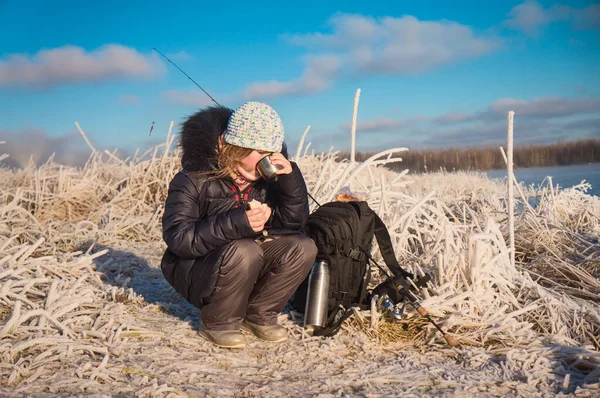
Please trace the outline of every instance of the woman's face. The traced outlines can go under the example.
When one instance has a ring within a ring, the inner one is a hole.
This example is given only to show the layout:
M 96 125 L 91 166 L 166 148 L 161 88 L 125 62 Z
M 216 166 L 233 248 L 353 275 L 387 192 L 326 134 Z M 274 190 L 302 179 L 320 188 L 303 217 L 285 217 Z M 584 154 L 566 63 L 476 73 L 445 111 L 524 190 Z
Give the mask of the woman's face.
M 269 152 L 253 150 L 248 156 L 240 160 L 236 168 L 237 171 L 242 178 L 250 182 L 256 181 L 260 179 L 261 177 L 256 168 L 257 164 L 262 158 L 271 153 Z

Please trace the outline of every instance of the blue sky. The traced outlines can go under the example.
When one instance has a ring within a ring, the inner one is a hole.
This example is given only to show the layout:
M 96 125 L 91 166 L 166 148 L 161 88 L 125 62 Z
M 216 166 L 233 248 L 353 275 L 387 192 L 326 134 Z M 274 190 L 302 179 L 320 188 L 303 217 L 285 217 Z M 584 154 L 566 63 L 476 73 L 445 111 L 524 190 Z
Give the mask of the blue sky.
M 0 139 L 7 142 L 0 150 L 15 157 L 34 152 L 42 158 L 53 152 L 66 161 L 88 148 L 74 125 L 77 120 L 96 149 L 144 150 L 164 140 L 171 120 L 178 124 L 197 109 L 210 104 L 210 99 L 180 72 L 151 49 L 156 46 L 222 104 L 234 108 L 249 99 L 270 103 L 281 114 L 290 148 L 295 148 L 305 127 L 312 126 L 307 139 L 315 150 L 350 149 L 350 125 L 355 90 L 361 88 L 357 134 L 357 150 L 372 151 L 395 147 L 414 149 L 454 146 L 501 145 L 506 141 L 506 111 L 515 110 L 515 143 L 525 145 L 600 136 L 600 4 L 589 1 L 496 1 L 485 4 L 480 1 L 344 1 L 262 2 L 219 2 L 175 1 L 167 3 L 105 1 L 87 4 L 73 1 L 4 1 L 0 2 Z M 155 126 L 151 136 L 147 134 L 153 121 Z

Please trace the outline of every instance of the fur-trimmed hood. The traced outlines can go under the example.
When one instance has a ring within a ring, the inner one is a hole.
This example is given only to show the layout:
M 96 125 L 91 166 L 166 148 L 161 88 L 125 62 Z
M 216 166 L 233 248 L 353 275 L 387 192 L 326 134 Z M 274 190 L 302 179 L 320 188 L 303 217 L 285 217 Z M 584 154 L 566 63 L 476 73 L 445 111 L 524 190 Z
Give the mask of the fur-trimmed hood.
M 211 106 L 200 110 L 188 118 L 182 125 L 179 144 L 183 152 L 182 159 L 182 164 L 183 168 L 189 171 L 208 171 L 217 168 L 216 157 L 216 150 L 220 134 L 224 132 L 227 127 L 228 121 L 234 110 L 221 106 Z
M 216 151 L 219 137 L 226 129 L 233 110 L 223 106 L 211 106 L 200 110 L 188 118 L 182 125 L 179 145 L 182 150 L 182 167 L 189 171 L 207 171 L 214 170 L 218 167 L 216 159 L 217 156 Z M 282 154 L 289 159 L 286 142 L 284 142 L 282 148 Z

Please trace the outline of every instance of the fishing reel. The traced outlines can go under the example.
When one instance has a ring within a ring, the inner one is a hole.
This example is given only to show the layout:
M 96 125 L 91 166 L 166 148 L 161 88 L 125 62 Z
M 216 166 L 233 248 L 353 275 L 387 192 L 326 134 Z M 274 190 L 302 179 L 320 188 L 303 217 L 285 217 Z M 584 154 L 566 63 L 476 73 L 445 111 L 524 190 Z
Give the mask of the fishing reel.
M 403 318 L 406 303 L 409 302 L 414 306 L 419 307 L 417 299 L 414 295 L 416 288 L 422 287 L 426 287 L 431 278 L 428 274 L 415 279 L 411 273 L 406 276 L 402 275 L 387 279 L 373 289 L 371 296 L 371 301 L 375 300 L 378 307 L 381 308 L 393 318 L 399 320 Z M 409 281 L 409 277 L 413 282 Z

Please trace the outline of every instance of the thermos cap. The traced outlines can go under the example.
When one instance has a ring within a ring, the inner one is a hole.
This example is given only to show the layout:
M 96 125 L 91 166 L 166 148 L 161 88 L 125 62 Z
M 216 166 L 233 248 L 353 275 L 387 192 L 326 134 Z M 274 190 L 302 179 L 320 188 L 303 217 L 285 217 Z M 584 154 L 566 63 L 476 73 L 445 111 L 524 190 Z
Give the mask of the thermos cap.
M 329 265 L 327 261 L 323 260 L 317 260 L 313 265 L 313 270 L 318 269 L 320 270 L 318 271 L 326 272 L 328 275 L 329 273 Z

